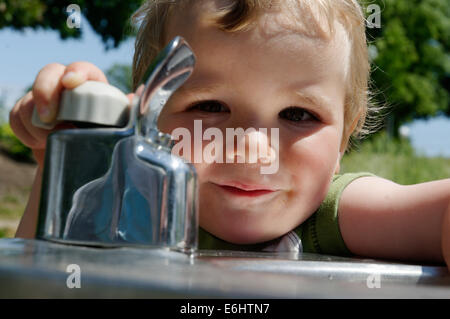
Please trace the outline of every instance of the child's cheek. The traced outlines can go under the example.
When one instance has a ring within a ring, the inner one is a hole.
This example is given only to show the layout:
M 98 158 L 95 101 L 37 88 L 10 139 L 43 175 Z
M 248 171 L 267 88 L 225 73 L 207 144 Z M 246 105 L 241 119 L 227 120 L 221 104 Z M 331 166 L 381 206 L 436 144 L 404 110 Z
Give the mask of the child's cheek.
M 320 205 L 326 195 L 335 171 L 336 165 L 339 155 L 339 145 L 340 137 L 335 130 L 330 129 L 319 132 L 298 141 L 287 148 L 288 152 L 287 156 L 284 156 L 285 160 L 285 167 L 289 169 L 295 188 L 299 195 L 299 200 L 302 201 L 302 205 L 313 211 Z

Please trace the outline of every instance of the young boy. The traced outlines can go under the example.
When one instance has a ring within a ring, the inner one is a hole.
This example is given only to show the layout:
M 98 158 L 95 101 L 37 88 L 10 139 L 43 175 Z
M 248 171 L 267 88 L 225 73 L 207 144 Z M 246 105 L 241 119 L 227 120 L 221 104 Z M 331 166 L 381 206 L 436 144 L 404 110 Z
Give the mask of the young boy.
M 329 254 L 343 254 L 417 261 L 446 262 L 450 266 L 450 179 L 408 186 L 403 186 L 369 174 L 348 174 L 337 176 L 340 160 L 347 147 L 349 138 L 362 132 L 368 111 L 367 100 L 369 67 L 362 10 L 356 0 L 236 1 L 226 0 L 151 1 L 145 4 L 136 15 L 141 21 L 136 47 L 133 76 L 136 85 L 140 81 L 146 68 L 159 50 L 176 35 L 182 36 L 192 47 L 197 59 L 194 73 L 170 99 L 159 116 L 158 128 L 167 134 L 182 127 L 194 132 L 194 120 L 202 120 L 203 130 L 214 127 L 225 133 L 226 128 L 279 128 L 279 140 L 277 151 L 279 167 L 277 173 L 264 175 L 259 172 L 265 161 L 238 163 L 194 163 L 198 174 L 200 209 L 200 248 L 247 247 L 265 249 L 298 249 L 300 236 L 303 250 Z M 33 238 L 35 233 L 45 142 L 49 132 L 32 126 L 30 119 L 33 108 L 37 108 L 43 122 L 49 122 L 55 117 L 61 90 L 75 87 L 87 80 L 107 81 L 102 72 L 90 63 L 80 62 L 67 66 L 51 64 L 43 68 L 36 78 L 33 89 L 18 102 L 11 113 L 10 120 L 13 130 L 24 143 L 33 149 L 39 168 L 28 205 L 15 236 Z M 230 159 L 240 154 L 224 149 L 224 154 Z M 257 139 L 273 150 L 267 139 Z M 71 127 L 66 123 L 55 129 Z

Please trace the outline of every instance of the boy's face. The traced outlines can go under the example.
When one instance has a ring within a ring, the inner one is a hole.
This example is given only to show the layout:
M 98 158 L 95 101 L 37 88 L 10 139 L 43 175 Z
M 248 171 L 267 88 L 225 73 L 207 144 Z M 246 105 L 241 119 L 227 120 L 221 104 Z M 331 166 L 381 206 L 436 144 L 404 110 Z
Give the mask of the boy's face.
M 267 128 L 267 135 L 274 127 L 279 129 L 278 154 L 279 168 L 275 174 L 261 175 L 260 168 L 268 163 L 236 163 L 194 163 L 192 150 L 190 159 L 198 172 L 200 219 L 200 226 L 214 235 L 227 241 L 239 244 L 262 242 L 276 238 L 290 231 L 307 219 L 319 206 L 325 197 L 333 175 L 339 169 L 340 148 L 343 131 L 345 88 L 345 76 L 348 62 L 349 44 L 342 27 L 338 24 L 335 38 L 330 41 L 307 37 L 295 27 L 295 22 L 285 18 L 285 11 L 265 13 L 259 20 L 257 25 L 248 32 L 226 33 L 199 18 L 216 3 L 212 1 L 196 1 L 195 5 L 171 18 L 168 28 L 167 41 L 178 35 L 185 38 L 195 53 L 197 61 L 193 74 L 179 90 L 175 92 L 161 113 L 157 126 L 164 132 L 171 133 L 177 128 L 183 127 L 190 130 L 194 146 L 194 119 L 201 120 L 203 131 L 211 127 L 220 128 L 225 139 L 227 128 Z M 234 182 L 250 185 L 258 185 L 272 192 L 252 193 L 222 186 Z M 271 138 L 258 140 L 270 149 Z M 232 158 L 235 154 L 226 153 L 225 144 L 230 141 L 224 141 L 223 153 Z M 286 112 L 287 107 L 296 107 L 290 112 Z M 197 101 L 197 108 L 189 109 Z M 204 148 L 210 141 L 203 141 Z

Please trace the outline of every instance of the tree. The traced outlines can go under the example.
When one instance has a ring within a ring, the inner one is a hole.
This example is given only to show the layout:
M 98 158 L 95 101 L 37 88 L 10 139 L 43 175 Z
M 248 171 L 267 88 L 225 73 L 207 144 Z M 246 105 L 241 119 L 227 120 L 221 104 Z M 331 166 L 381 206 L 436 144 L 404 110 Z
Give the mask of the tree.
M 123 92 L 127 94 L 133 91 L 132 88 L 132 69 L 130 65 L 122 64 L 115 64 L 105 71 L 105 74 L 110 84 L 118 88 Z
M 89 22 L 95 31 L 101 36 L 106 48 L 117 47 L 121 41 L 134 33 L 130 25 L 130 17 L 140 6 L 143 0 L 90 0 L 13 0 L 0 0 L 0 28 L 9 27 L 20 30 L 28 27 L 50 29 L 58 31 L 62 39 L 72 37 L 79 38 L 82 34 L 82 28 L 70 28 L 67 22 L 71 11 L 67 12 L 68 6 L 72 4 L 78 5 L 83 15 Z
M 374 67 L 372 78 L 376 89 L 383 93 L 379 97 L 383 96 L 392 107 L 387 120 L 391 133 L 397 136 L 400 124 L 419 118 L 425 118 L 442 113 L 450 116 L 449 95 L 450 73 L 450 57 L 449 53 L 450 37 L 450 2 L 446 0 L 401 0 L 391 1 L 378 0 L 369 2 L 378 4 L 382 10 L 381 15 L 382 25 L 380 29 L 368 29 L 368 38 L 372 43 L 371 51 L 375 53 L 373 61 Z

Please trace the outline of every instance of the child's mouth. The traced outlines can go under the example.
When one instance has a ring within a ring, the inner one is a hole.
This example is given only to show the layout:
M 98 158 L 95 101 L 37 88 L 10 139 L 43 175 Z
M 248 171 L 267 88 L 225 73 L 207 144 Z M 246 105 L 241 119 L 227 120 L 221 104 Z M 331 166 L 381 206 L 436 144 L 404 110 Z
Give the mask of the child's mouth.
M 248 191 L 233 187 L 229 186 L 221 186 L 223 189 L 233 194 L 241 196 L 245 196 L 254 197 L 264 195 L 270 193 L 274 192 L 273 191 L 267 190 L 262 190 Z
M 242 188 L 228 185 L 223 185 L 215 184 L 227 192 L 231 194 L 239 196 L 254 197 L 265 195 L 274 192 L 274 190 L 266 189 L 248 189 L 250 187 L 242 186 Z M 243 189 L 243 188 L 247 188 L 247 189 Z

